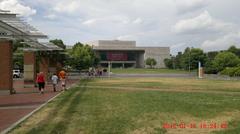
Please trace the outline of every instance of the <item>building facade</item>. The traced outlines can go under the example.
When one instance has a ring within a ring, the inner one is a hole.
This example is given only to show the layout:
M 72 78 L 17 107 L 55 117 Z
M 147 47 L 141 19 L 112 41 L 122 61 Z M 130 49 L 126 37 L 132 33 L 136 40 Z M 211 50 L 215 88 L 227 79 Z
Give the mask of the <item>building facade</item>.
M 110 40 L 100 40 L 96 41 L 88 42 L 87 44 L 93 47 L 93 49 L 97 55 L 100 59 L 100 65 L 106 67 L 109 63 L 114 67 L 118 67 L 129 68 L 127 67 L 143 68 L 147 67 L 144 61 L 148 58 L 154 58 L 157 62 L 156 68 L 165 68 L 164 59 L 169 58 L 170 58 L 170 48 L 168 47 L 137 47 L 136 45 L 136 41 L 130 41 Z

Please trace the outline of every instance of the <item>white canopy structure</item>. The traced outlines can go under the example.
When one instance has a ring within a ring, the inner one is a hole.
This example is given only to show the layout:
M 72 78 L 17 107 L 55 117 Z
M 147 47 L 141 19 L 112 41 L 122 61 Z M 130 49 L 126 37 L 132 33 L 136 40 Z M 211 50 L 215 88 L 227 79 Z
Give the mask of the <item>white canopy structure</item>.
M 0 38 L 20 39 L 24 39 L 24 40 L 27 44 L 31 46 L 31 49 L 39 50 L 42 51 L 47 50 L 45 51 L 62 50 L 62 49 L 51 43 L 42 43 L 38 42 L 38 39 L 46 39 L 48 38 L 47 35 L 46 35 L 42 33 L 32 26 L 30 25 L 21 18 L 17 16 L 17 14 L 12 13 L 9 11 L 0 10 Z

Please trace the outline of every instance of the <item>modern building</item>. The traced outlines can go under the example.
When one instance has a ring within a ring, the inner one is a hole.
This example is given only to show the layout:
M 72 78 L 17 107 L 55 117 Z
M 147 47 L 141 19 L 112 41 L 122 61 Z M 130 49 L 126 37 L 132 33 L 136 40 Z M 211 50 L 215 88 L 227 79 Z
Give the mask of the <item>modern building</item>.
M 121 67 L 125 68 L 130 67 L 143 68 L 147 67 L 145 64 L 145 60 L 148 58 L 154 58 L 157 62 L 156 68 L 165 68 L 164 59 L 169 58 L 170 58 L 170 48 L 168 47 L 137 47 L 136 45 L 136 41 L 130 41 L 110 40 L 99 40 L 95 41 L 89 42 L 87 44 L 92 46 L 94 48 L 93 49 L 100 58 L 100 64 L 105 67 L 109 66 L 107 65 L 112 63 L 112 67 Z

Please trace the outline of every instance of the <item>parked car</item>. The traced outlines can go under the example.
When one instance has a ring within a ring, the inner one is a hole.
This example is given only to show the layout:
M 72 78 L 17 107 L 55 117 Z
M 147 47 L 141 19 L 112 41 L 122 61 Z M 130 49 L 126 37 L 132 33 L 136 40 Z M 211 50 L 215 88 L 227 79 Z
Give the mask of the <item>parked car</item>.
M 13 78 L 20 78 L 21 76 L 20 70 L 13 70 Z

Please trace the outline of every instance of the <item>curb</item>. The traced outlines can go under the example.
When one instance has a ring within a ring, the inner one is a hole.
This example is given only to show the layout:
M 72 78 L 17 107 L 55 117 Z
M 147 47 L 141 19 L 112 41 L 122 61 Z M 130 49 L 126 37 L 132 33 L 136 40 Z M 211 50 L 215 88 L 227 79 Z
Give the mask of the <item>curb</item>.
M 63 91 L 61 92 L 55 96 L 48 100 L 48 101 L 41 105 L 37 108 L 25 116 L 20 119 L 9 127 L 4 130 L 1 132 L 0 133 L 1 134 L 6 134 L 16 127 L 18 125 L 27 119 L 35 113 L 41 109 L 45 106 L 50 102 L 52 101 L 63 93 L 65 91 Z M 69 87 L 66 89 L 69 89 L 76 86 L 78 84 L 74 84 Z

